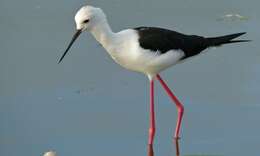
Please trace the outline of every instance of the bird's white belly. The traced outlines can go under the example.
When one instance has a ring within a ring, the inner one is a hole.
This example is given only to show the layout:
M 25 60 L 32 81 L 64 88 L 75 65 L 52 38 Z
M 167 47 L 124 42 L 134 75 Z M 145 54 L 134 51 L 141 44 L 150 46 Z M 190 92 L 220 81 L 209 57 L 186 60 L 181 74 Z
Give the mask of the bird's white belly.
M 147 65 L 150 60 L 143 55 L 143 49 L 142 49 L 139 47 L 138 36 L 134 30 L 128 29 L 118 33 L 118 38 L 113 45 L 117 45 L 115 46 L 107 47 L 106 49 L 115 62 L 122 66 L 123 67 L 130 70 L 140 72 L 145 72 L 147 67 Z
M 123 52 L 119 52 L 115 53 L 111 56 L 115 62 L 127 69 L 134 71 L 143 73 L 149 75 L 154 75 L 167 68 L 174 64 L 176 64 L 179 60 L 184 54 L 180 51 L 170 51 L 164 54 L 160 54 L 155 52 L 151 52 L 151 51 L 139 48 L 135 50 L 130 50 Z
M 151 51 L 147 49 L 143 49 L 139 44 L 138 40 L 138 36 L 135 31 L 131 30 L 126 30 L 119 33 L 120 39 L 121 40 L 116 41 L 115 46 L 106 47 L 106 49 L 115 62 L 122 66 L 123 67 L 130 70 L 143 73 L 149 76 L 153 76 L 163 70 L 178 62 L 180 58 L 184 56 L 184 52 L 172 50 L 162 54 L 158 52 Z
M 120 52 L 117 53 L 112 55 L 111 56 L 115 62 L 122 66 L 123 67 L 130 70 L 139 72 L 143 72 L 145 67 L 145 61 L 141 59 L 137 56 L 133 54 L 126 53 Z

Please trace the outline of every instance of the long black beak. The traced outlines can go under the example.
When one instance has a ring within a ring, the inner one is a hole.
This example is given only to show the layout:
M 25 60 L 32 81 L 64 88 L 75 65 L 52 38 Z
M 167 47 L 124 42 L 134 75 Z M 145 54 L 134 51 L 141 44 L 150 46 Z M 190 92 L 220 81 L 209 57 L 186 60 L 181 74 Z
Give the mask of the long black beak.
M 74 42 L 78 37 L 81 33 L 83 31 L 81 30 L 77 30 L 73 36 L 72 39 L 67 48 L 60 59 L 58 63 L 60 63 L 63 59 L 71 47 Z

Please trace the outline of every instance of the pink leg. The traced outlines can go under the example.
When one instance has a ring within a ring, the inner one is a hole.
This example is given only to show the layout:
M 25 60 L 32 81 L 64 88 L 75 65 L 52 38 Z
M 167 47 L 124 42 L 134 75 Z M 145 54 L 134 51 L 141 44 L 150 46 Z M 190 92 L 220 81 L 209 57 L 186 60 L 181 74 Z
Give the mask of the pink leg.
M 178 114 L 177 122 L 176 126 L 175 135 L 174 134 L 175 139 L 179 139 L 179 133 L 181 125 L 181 123 L 184 111 L 184 107 L 183 106 L 177 98 L 171 91 L 167 85 L 160 76 L 158 73 L 156 76 L 159 81 L 167 93 L 168 95 L 173 101 L 176 105 L 177 106 Z
M 155 132 L 155 118 L 154 103 L 154 80 L 150 80 L 150 123 L 149 134 L 149 138 L 148 143 L 149 145 L 153 145 L 154 138 Z

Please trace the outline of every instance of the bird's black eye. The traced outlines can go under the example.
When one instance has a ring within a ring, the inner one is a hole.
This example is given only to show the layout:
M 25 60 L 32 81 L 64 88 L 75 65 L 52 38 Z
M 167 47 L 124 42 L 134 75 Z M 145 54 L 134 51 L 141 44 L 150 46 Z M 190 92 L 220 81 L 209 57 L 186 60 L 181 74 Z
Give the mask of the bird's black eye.
M 82 22 L 84 23 L 88 23 L 89 21 L 89 19 L 87 19 Z

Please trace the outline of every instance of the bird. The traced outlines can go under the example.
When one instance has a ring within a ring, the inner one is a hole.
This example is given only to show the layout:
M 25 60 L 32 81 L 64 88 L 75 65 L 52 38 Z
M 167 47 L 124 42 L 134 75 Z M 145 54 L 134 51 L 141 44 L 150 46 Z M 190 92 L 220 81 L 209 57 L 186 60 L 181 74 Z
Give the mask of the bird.
M 91 33 L 94 37 L 103 47 L 108 53 L 114 61 L 126 69 L 137 72 L 142 73 L 148 77 L 150 86 L 149 92 L 150 98 L 148 140 L 148 145 L 153 145 L 156 128 L 155 127 L 154 90 L 154 81 L 157 79 L 172 101 L 176 104 L 177 110 L 177 118 L 176 127 L 174 135 L 174 139 L 178 140 L 180 137 L 180 131 L 184 110 L 184 106 L 177 97 L 173 93 L 160 75 L 161 72 L 173 66 L 199 54 L 211 47 L 219 47 L 220 45 L 251 41 L 249 40 L 233 40 L 244 34 L 247 32 L 236 33 L 214 37 L 206 37 L 195 35 L 189 35 L 163 28 L 144 26 L 122 30 L 118 32 L 113 32 L 109 24 L 106 16 L 102 9 L 100 8 L 89 5 L 85 5 L 80 8 L 75 15 L 76 31 L 60 59 L 59 59 L 58 63 L 60 63 L 68 52 L 72 45 L 82 32 L 87 31 Z

